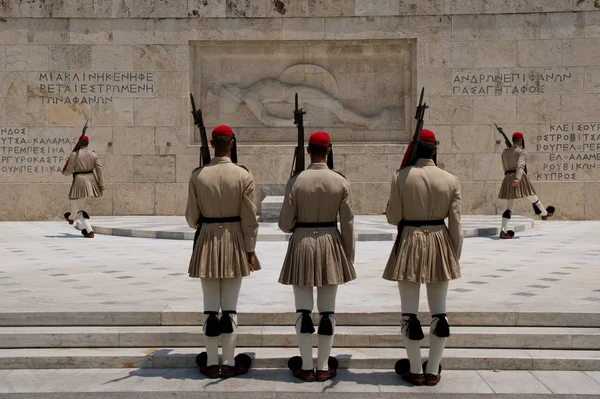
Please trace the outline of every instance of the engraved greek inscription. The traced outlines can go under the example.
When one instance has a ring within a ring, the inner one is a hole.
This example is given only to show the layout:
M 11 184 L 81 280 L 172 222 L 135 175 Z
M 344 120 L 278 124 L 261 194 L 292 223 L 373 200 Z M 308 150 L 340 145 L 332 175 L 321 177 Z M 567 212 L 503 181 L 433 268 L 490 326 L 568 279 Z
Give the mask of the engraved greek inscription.
M 60 173 L 62 170 L 62 166 L 68 157 L 72 147 L 76 143 L 78 138 L 56 137 L 51 138 L 35 137 L 28 137 L 28 131 L 26 127 L 4 127 L 0 129 L 0 170 L 5 173 L 12 173 L 10 174 L 23 173 L 31 174 L 40 173 Z
M 42 103 L 49 104 L 105 104 L 113 102 L 113 97 L 154 97 L 155 91 L 155 76 L 153 72 L 48 72 L 46 73 L 39 73 L 37 93 L 41 98 Z
M 455 72 L 452 81 L 453 85 L 452 90 L 453 95 L 520 95 L 543 94 L 547 92 L 547 86 L 555 89 L 554 85 L 562 85 L 562 83 L 572 79 L 571 72 L 565 73 L 525 72 L 508 71 L 510 72 L 496 74 L 484 73 L 475 73 Z
M 534 164 L 539 170 L 533 174 L 535 179 L 545 181 L 566 180 L 596 180 L 600 171 L 600 123 L 568 123 L 566 124 L 550 124 L 548 134 L 541 134 L 536 137 L 535 149 L 537 152 Z

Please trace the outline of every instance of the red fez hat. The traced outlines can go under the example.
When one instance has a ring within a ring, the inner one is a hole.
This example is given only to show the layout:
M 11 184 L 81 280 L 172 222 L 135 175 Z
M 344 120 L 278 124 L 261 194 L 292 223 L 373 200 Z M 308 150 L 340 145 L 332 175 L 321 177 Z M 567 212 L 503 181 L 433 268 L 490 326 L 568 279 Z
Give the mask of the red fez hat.
M 212 137 L 222 136 L 227 137 L 234 137 L 234 132 L 233 134 L 232 128 L 226 125 L 221 125 L 216 127 L 215 127 L 212 132 Z
M 331 140 L 329 135 L 325 132 L 315 132 L 310 136 L 309 140 L 309 144 L 312 144 L 324 147 L 329 147 L 331 143 Z
M 80 136 L 80 141 L 88 141 L 89 143 L 89 137 L 86 135 L 82 136 Z
M 423 129 L 421 133 L 420 140 L 420 141 L 429 142 L 436 144 L 437 144 L 437 141 L 434 132 L 431 131 L 427 129 Z
M 433 143 L 437 145 L 437 141 L 434 133 L 430 130 L 426 129 L 422 129 L 420 139 L 420 141 L 428 142 Z M 401 168 L 405 167 L 409 159 L 413 146 L 412 141 L 408 146 L 404 156 L 401 164 Z
M 515 132 L 512 137 L 513 140 L 517 138 L 524 139 L 524 136 L 522 132 Z

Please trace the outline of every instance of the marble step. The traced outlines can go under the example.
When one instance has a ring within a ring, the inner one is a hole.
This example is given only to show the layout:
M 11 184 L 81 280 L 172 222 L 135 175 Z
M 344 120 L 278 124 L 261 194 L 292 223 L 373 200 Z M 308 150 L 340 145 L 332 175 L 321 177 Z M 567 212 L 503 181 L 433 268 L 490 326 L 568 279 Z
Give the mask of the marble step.
M 162 307 L 157 309 L 150 309 L 143 311 L 98 310 L 40 311 L 22 311 L 0 312 L 0 327 L 19 326 L 168 326 L 201 325 L 203 320 L 203 312 L 197 311 L 174 310 Z M 600 313 L 532 312 L 497 310 L 488 311 L 449 312 L 448 317 L 453 326 L 556 327 L 600 327 Z M 337 325 L 366 326 L 400 326 L 401 312 L 350 313 L 342 312 L 336 314 Z M 257 312 L 253 313 L 242 312 L 238 313 L 238 325 L 261 326 L 293 325 L 296 315 L 292 312 L 269 313 Z M 420 312 L 419 317 L 424 325 L 429 324 L 431 319 L 428 312 Z M 319 319 L 319 314 L 313 314 L 313 319 L 316 324 Z
M 204 335 L 200 326 L 125 327 L 0 327 L 0 348 L 38 348 L 151 347 L 179 347 L 202 346 L 204 341 Z M 600 328 L 513 327 L 452 327 L 452 335 L 448 338 L 447 347 L 454 348 L 559 349 L 569 349 L 596 350 L 600 349 Z M 341 348 L 350 347 L 400 347 L 402 343 L 399 327 L 392 326 L 348 327 L 341 326 L 336 328 L 334 345 Z M 297 341 L 294 326 L 243 326 L 238 329 L 238 347 L 295 347 Z M 429 328 L 425 327 L 422 345 L 427 348 L 429 339 Z M 313 337 L 315 345 L 318 339 L 316 333 Z
M 49 349 L 0 349 L 0 369 L 53 369 L 76 368 L 185 368 L 196 367 L 195 357 L 203 348 L 83 348 Z M 444 353 L 443 366 L 445 370 L 570 370 L 587 371 L 600 370 L 600 351 L 513 349 L 471 349 L 447 348 Z M 340 368 L 363 369 L 384 369 L 393 370 L 395 362 L 407 356 L 404 350 L 396 347 L 388 348 L 362 348 L 334 348 L 331 354 L 339 359 Z M 284 348 L 238 348 L 237 353 L 246 353 L 254 358 L 253 368 L 286 368 L 289 357 L 298 355 L 298 349 L 294 347 Z M 422 356 L 426 361 L 428 351 L 423 349 Z M 316 359 L 317 353 L 316 347 L 313 353 Z

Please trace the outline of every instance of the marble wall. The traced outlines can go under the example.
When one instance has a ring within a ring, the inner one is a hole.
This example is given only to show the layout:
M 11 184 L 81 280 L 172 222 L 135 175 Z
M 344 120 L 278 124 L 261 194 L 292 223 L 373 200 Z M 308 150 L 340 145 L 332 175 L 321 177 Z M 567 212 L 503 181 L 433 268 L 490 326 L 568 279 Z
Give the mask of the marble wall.
M 504 145 L 493 124 L 498 123 L 508 133 L 524 131 L 529 155 L 529 173 L 543 202 L 559 207 L 558 217 L 568 219 L 599 219 L 600 165 L 600 5 L 594 0 L 293 0 L 120 0 L 26 1 L 0 1 L 0 220 L 38 220 L 59 219 L 68 206 L 67 196 L 70 180 L 58 172 L 86 120 L 92 147 L 105 162 L 106 196 L 89 203 L 92 215 L 175 215 L 184 213 L 188 176 L 198 162 L 198 138 L 191 123 L 188 92 L 193 90 L 204 110 L 208 129 L 219 123 L 230 123 L 240 130 L 239 158 L 254 174 L 261 196 L 280 193 L 290 171 L 295 134 L 293 126 L 281 126 L 252 112 L 246 103 L 232 108 L 219 103 L 219 88 L 233 83 L 244 89 L 267 79 L 302 87 L 318 88 L 328 95 L 324 107 L 307 104 L 307 135 L 316 128 L 331 130 L 335 139 L 336 168 L 351 180 L 356 213 L 379 214 L 385 206 L 391 172 L 397 168 L 414 123 L 414 108 L 419 88 L 424 85 L 428 104 L 425 125 L 436 132 L 440 141 L 439 165 L 461 178 L 465 214 L 501 214 L 504 204 L 496 199 L 502 176 L 499 157 Z M 281 120 L 293 108 L 288 103 L 272 105 L 267 114 Z M 531 205 L 522 203 L 517 211 L 532 215 Z M 355 114 L 333 110 L 339 105 Z

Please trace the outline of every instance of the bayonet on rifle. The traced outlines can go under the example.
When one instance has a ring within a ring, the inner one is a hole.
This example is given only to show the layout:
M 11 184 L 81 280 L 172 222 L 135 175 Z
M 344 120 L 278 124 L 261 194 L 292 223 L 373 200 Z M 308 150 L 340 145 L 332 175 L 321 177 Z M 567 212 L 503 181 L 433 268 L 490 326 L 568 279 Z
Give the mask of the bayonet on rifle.
M 293 171 L 292 176 L 305 170 L 304 145 L 304 134 L 303 115 L 307 113 L 303 109 L 299 108 L 298 94 L 296 92 L 295 97 L 294 124 L 297 126 L 298 132 L 298 143 L 295 152 L 294 156 L 295 160 L 295 167 Z
M 192 109 L 192 113 L 195 125 L 199 128 L 201 140 L 201 149 L 200 153 L 199 166 L 207 165 L 211 162 L 210 153 L 208 145 L 208 141 L 205 127 L 203 122 L 202 111 L 196 108 L 194 98 L 192 93 L 190 93 L 190 97 Z
M 406 162 L 403 167 L 413 166 L 416 162 L 417 150 L 418 143 L 420 139 L 423 128 L 424 122 L 424 118 L 425 110 L 430 106 L 423 102 L 424 98 L 424 86 L 421 91 L 419 103 L 417 107 L 415 119 L 417 119 L 417 123 L 415 133 L 411 145 L 411 151 Z

